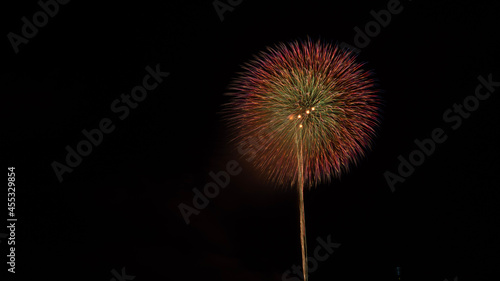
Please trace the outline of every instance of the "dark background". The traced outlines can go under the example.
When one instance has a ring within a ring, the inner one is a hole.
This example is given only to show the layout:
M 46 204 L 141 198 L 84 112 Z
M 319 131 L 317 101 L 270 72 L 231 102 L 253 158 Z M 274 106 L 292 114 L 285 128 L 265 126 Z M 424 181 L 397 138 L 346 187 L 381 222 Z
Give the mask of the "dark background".
M 20 33 L 23 15 L 30 19 L 40 8 L 35 0 L 3 4 L 2 104 L 5 123 L 2 140 L 4 167 L 16 166 L 16 280 L 32 280 L 36 277 L 54 280 L 112 280 L 112 268 L 137 277 L 133 280 L 282 280 L 282 273 L 300 261 L 297 195 L 293 189 L 277 189 L 262 181 L 228 142 L 228 133 L 221 118 L 221 105 L 228 101 L 223 92 L 242 64 L 267 46 L 309 37 L 354 45 L 354 26 L 363 27 L 373 19 L 369 10 L 386 9 L 388 1 L 244 1 L 220 20 L 211 1 L 199 2 L 183 1 L 127 2 L 111 5 L 100 2 L 74 1 L 60 7 L 59 13 L 15 54 L 6 36 L 8 32 Z M 481 280 L 498 280 L 499 249 L 498 130 L 499 91 L 494 93 L 454 132 L 441 114 L 473 93 L 480 75 L 499 81 L 498 1 L 415 1 L 400 1 L 404 8 L 359 55 L 376 74 L 385 104 L 383 122 L 373 149 L 359 165 L 343 178 L 305 193 L 308 243 L 310 254 L 317 245 L 316 238 L 329 236 L 341 246 L 309 276 L 311 280 L 395 280 L 395 267 L 402 267 L 401 280 Z M 111 118 L 117 128 L 59 184 L 51 165 L 53 161 L 64 163 L 66 144 L 74 148 L 84 138 L 80 131 L 97 128 L 101 118 Z M 412 141 L 430 137 L 432 129 L 442 127 L 449 138 L 403 183 L 398 183 L 393 194 L 382 176 L 386 170 L 397 173 L 398 155 L 406 157 L 417 147 Z M 237 160 L 244 168 L 215 199 L 186 225 L 177 207 L 181 202 L 192 206 L 193 188 L 201 189 L 210 181 L 209 172 L 223 170 L 229 160 Z M 111 102 L 141 83 L 147 66 L 159 65 L 171 74 L 122 122 L 110 110 Z M 7 258 L 6 239 L 0 243 L 2 262 Z

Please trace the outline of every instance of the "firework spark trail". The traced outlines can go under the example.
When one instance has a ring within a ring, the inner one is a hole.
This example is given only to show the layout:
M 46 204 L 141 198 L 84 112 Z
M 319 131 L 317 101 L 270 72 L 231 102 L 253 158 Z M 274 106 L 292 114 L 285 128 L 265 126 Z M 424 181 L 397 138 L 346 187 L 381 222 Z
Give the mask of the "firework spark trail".
M 270 181 L 277 185 L 286 187 L 296 185 L 299 193 L 300 229 L 304 280 L 307 280 L 307 254 L 303 195 L 304 190 L 338 177 L 349 170 L 350 165 L 356 165 L 370 146 L 379 124 L 379 107 L 380 103 L 370 72 L 363 70 L 363 63 L 356 62 L 356 54 L 333 45 L 308 40 L 303 42 L 282 43 L 259 54 L 251 61 L 243 66 L 244 71 L 231 83 L 229 95 L 232 99 L 224 108 L 229 125 L 235 133 L 232 141 L 248 145 L 247 153 L 261 152 L 254 156 L 256 168 L 265 174 Z M 253 144 L 246 144 L 247 139 L 261 138 L 260 148 Z
M 297 131 L 296 143 L 297 147 L 298 171 L 297 177 L 298 185 L 297 185 L 299 201 L 300 238 L 301 244 L 302 264 L 304 281 L 308 280 L 307 252 L 307 247 L 306 232 L 305 221 L 304 200 L 303 196 L 304 192 L 303 167 L 303 160 L 302 158 L 303 152 L 301 128 Z

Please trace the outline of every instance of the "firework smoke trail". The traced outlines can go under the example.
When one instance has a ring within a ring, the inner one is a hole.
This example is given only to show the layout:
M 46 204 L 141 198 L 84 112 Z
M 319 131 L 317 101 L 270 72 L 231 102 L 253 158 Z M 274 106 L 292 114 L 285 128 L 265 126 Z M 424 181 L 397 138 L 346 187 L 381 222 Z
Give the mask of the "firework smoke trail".
M 304 42 L 298 41 L 269 48 L 243 66 L 244 71 L 232 82 L 229 94 L 231 100 L 224 108 L 228 122 L 234 133 L 233 141 L 246 147 L 244 156 L 254 158 L 253 163 L 273 183 L 281 187 L 297 186 L 299 198 L 302 256 L 304 280 L 307 280 L 307 258 L 303 194 L 304 190 L 339 177 L 364 156 L 365 151 L 369 149 L 379 123 L 379 101 L 370 72 L 363 70 L 363 64 L 356 61 L 356 54 L 347 50 L 342 50 L 335 45 L 308 40 Z M 252 142 L 259 138 L 260 144 Z

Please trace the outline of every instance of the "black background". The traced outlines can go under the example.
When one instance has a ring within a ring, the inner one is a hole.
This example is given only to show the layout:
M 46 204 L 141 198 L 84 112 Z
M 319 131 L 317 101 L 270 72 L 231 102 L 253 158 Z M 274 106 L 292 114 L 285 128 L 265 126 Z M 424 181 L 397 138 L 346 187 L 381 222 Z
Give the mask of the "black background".
M 309 38 L 354 45 L 354 26 L 362 28 L 373 19 L 369 10 L 386 9 L 388 1 L 271 1 L 244 1 L 220 20 L 211 1 L 199 2 L 184 1 L 124 2 L 115 5 L 76 0 L 60 7 L 59 13 L 15 54 L 6 35 L 10 32 L 21 34 L 21 17 L 31 18 L 40 8 L 35 1 L 11 3 L 3 8 L 2 111 L 5 121 L 2 142 L 4 166 L 16 166 L 16 244 L 16 280 L 32 280 L 36 277 L 54 280 L 112 280 L 111 270 L 124 268 L 138 280 L 282 280 L 282 273 L 300 261 L 297 197 L 293 189 L 277 189 L 262 181 L 247 162 L 228 143 L 228 134 L 220 113 L 226 87 L 244 62 L 269 45 Z M 401 1 L 403 9 L 361 52 L 359 58 L 376 74 L 385 104 L 382 125 L 373 149 L 355 170 L 338 180 L 305 193 L 308 245 L 311 252 L 317 245 L 316 238 L 329 236 L 341 246 L 309 276 L 311 280 L 395 280 L 395 267 L 402 267 L 401 280 L 483 280 L 499 279 L 498 130 L 500 100 L 496 91 L 455 131 L 441 117 L 446 110 L 474 93 L 480 75 L 499 81 L 498 1 L 415 1 Z M 209 172 L 223 170 L 228 161 L 236 159 L 243 169 L 219 195 L 186 226 L 177 206 L 181 203 L 192 205 L 193 188 L 201 189 L 210 181 Z M 449 138 L 403 183 L 398 183 L 392 193 L 383 176 L 385 171 L 397 172 L 398 154 L 405 157 L 417 147 L 412 141 L 430 137 L 433 128 L 442 127 Z M 66 145 L 74 146 L 84 138 L 80 130 L 97 128 L 101 118 L 111 118 L 116 127 L 60 184 L 50 164 L 54 161 L 64 163 Z M 158 65 L 171 74 L 122 122 L 110 110 L 110 103 L 142 82 L 146 67 Z M 1 261 L 7 260 L 6 239 L 1 239 Z

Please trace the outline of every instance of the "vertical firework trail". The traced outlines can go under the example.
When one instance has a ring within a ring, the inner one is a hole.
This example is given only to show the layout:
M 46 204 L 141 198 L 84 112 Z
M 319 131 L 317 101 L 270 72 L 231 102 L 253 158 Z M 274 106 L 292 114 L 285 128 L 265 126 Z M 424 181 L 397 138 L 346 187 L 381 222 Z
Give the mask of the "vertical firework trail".
M 308 277 L 307 254 L 307 250 L 306 229 L 305 222 L 304 199 L 304 191 L 303 166 L 303 162 L 302 155 L 303 155 L 301 127 L 299 127 L 297 134 L 296 140 L 297 148 L 297 160 L 298 165 L 297 182 L 297 188 L 299 201 L 300 231 L 301 250 L 302 256 L 302 260 L 303 276 L 305 281 L 307 281 Z
M 296 186 L 299 197 L 300 235 L 304 281 L 308 279 L 304 202 L 304 190 L 322 183 L 329 183 L 332 178 L 339 178 L 343 172 L 347 172 L 352 164 L 356 165 L 370 147 L 379 123 L 379 109 L 380 101 L 371 76 L 371 72 L 363 70 L 364 64 L 356 61 L 356 54 L 351 51 L 341 49 L 335 45 L 307 40 L 286 44 L 282 43 L 261 53 L 243 67 L 244 70 L 232 83 L 228 94 L 232 99 L 224 107 L 228 124 L 234 134 L 232 140 L 247 148 L 243 156 L 252 157 L 256 168 L 266 175 L 270 182 L 283 187 Z M 260 145 L 252 141 L 257 139 L 261 140 Z

